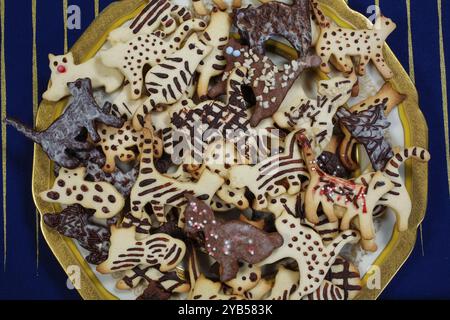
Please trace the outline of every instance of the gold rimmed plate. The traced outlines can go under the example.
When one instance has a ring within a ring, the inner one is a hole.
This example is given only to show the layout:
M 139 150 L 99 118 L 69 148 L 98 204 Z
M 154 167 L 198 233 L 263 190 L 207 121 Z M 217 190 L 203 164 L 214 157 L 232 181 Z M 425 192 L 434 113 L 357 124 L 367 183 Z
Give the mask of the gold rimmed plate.
M 426 208 L 428 172 L 427 165 L 415 161 L 411 161 L 406 164 L 403 175 L 413 203 L 408 230 L 400 233 L 394 228 L 392 220 L 385 222 L 387 226 L 382 235 L 382 244 L 376 253 L 357 257 L 361 260 L 359 267 L 363 276 L 363 289 L 358 299 L 376 299 L 409 256 L 414 246 L 417 236 L 417 230 L 424 217 Z M 399 146 L 417 146 L 428 148 L 428 129 L 418 104 L 418 95 L 412 82 L 388 45 L 384 47 L 386 60 L 395 75 L 391 82 L 396 90 L 407 95 L 407 99 L 398 107 L 391 120 L 395 135 L 394 140 Z M 79 292 L 84 299 L 124 299 L 132 297 L 114 289 L 114 281 L 98 274 L 84 259 L 80 250 L 72 240 L 58 234 L 41 222 L 43 235 L 52 251 L 66 272 L 71 275 L 74 265 L 80 271 Z M 105 43 L 109 32 L 136 16 L 147 2 L 143 0 L 130 0 L 113 3 L 99 15 L 71 49 L 77 63 L 83 62 L 95 55 Z M 40 213 L 57 212 L 61 210 L 60 206 L 45 202 L 39 197 L 39 193 L 50 188 L 54 182 L 53 165 L 38 145 L 34 148 L 33 180 L 32 184 L 34 201 Z M 321 0 L 320 3 L 325 14 L 334 20 L 338 25 L 348 28 L 367 28 L 370 24 L 367 18 L 349 8 L 344 0 Z M 36 126 L 39 131 L 45 129 L 60 115 L 67 103 L 67 99 L 56 103 L 44 101 L 40 104 L 37 114 Z M 279 55 L 288 57 L 294 54 L 291 48 L 279 42 L 271 41 L 269 45 L 271 51 Z M 375 87 L 381 87 L 380 78 L 374 70 L 368 71 L 370 80 Z M 372 283 L 373 277 L 377 277 L 376 283 Z

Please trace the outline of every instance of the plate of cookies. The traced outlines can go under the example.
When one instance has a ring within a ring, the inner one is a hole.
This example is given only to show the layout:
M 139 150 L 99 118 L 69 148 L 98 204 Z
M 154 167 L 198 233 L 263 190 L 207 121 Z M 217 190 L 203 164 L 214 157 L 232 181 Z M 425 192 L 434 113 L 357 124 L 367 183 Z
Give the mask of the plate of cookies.
M 6 122 L 35 142 L 32 188 L 46 241 L 84 299 L 303 300 L 376 299 L 408 257 L 416 241 L 417 230 L 425 214 L 427 195 L 428 129 L 418 104 L 417 90 L 386 43 L 397 24 L 380 12 L 371 20 L 349 8 L 344 0 L 294 0 L 290 1 L 226 0 L 132 0 L 111 3 L 94 21 L 66 55 L 49 54 L 50 80 L 37 113 L 35 130 L 11 118 Z M 73 271 L 79 270 L 74 281 Z

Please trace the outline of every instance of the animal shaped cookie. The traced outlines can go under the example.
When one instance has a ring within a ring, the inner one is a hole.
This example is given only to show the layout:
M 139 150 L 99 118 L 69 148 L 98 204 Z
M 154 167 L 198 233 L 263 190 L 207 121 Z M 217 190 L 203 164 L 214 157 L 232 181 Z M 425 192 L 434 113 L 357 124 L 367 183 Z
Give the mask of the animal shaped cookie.
M 356 75 L 352 75 L 350 78 L 336 77 L 329 80 L 323 80 L 319 82 L 317 99 L 311 99 L 305 96 L 299 97 L 299 104 L 294 106 L 285 105 L 281 108 L 272 116 L 276 124 L 282 128 L 286 129 L 305 130 L 304 134 L 309 137 L 316 154 L 320 154 L 324 148 L 328 145 L 331 140 L 334 128 L 333 119 L 339 107 L 343 105 L 350 99 L 353 88 L 357 80 Z
M 161 272 L 167 272 L 172 270 L 181 262 L 184 257 L 186 249 L 184 242 L 162 233 L 151 235 L 141 240 L 136 240 L 136 232 L 134 227 L 126 228 L 118 228 L 112 224 L 111 229 L 111 243 L 107 260 L 96 267 L 97 271 L 103 274 L 120 271 L 124 271 L 132 269 L 137 266 L 146 267 L 155 267 Z
M 111 184 L 104 182 L 91 182 L 85 180 L 86 171 L 86 167 L 80 167 L 76 169 L 71 169 L 61 168 L 59 174 L 51 188 L 40 193 L 40 197 L 47 202 L 58 203 L 68 205 L 79 204 L 86 208 L 95 210 L 94 217 L 104 219 L 113 217 L 121 211 L 125 204 L 124 198 Z
M 291 258 L 297 261 L 300 274 L 298 284 L 294 292 L 290 293 L 291 287 L 285 294 L 290 294 L 290 299 L 300 299 L 316 290 L 324 280 L 327 273 L 336 259 L 338 254 L 345 245 L 349 243 L 355 243 L 360 239 L 359 235 L 356 231 L 350 230 L 344 231 L 329 244 L 325 246 L 320 237 L 312 228 L 302 225 L 298 219 L 290 215 L 286 212 L 284 212 L 275 222 L 276 229 L 283 236 L 283 245 L 277 249 L 266 259 L 259 264 L 262 265 L 273 263 L 285 258 Z
M 67 84 L 74 99 L 66 108 L 61 116 L 54 121 L 48 128 L 42 131 L 35 131 L 12 119 L 6 119 L 6 123 L 14 127 L 28 138 L 40 145 L 49 158 L 59 165 L 71 169 L 80 166 L 80 159 L 76 156 L 76 151 L 92 149 L 92 144 L 87 141 L 83 142 L 76 139 L 85 128 L 93 141 L 98 142 L 100 137 L 96 130 L 95 123 L 103 123 L 112 127 L 121 127 L 123 123 L 122 120 L 105 112 L 106 106 L 102 109 L 98 106 L 92 94 L 92 88 L 90 79 L 78 79 L 77 81 Z
M 317 164 L 315 157 L 308 140 L 304 135 L 298 135 L 298 141 L 301 146 L 303 154 L 310 176 L 309 184 L 305 192 L 305 214 L 308 221 L 315 224 L 319 222 L 317 210 L 320 203 L 324 212 L 330 222 L 335 222 L 338 218 L 339 212 L 344 212 L 342 218 L 340 226 L 342 231 L 350 229 L 350 223 L 353 218 L 358 217 L 362 239 L 368 240 L 373 239 L 375 236 L 372 213 L 379 199 L 395 186 L 382 172 L 375 173 L 371 181 L 368 185 L 358 184 L 351 180 L 347 180 L 328 175 L 321 170 Z M 336 205 L 345 209 L 342 211 L 334 210 Z
M 353 113 L 341 107 L 336 114 L 339 120 L 339 123 L 346 128 L 351 135 L 360 143 L 364 146 L 371 162 L 373 169 L 378 170 L 383 169 L 389 159 L 394 155 L 390 144 L 385 137 L 387 129 L 390 127 L 390 123 L 386 118 L 384 114 L 384 107 L 382 103 L 369 109 L 357 113 Z
M 208 205 L 191 195 L 185 194 L 189 202 L 185 212 L 186 225 L 184 230 L 189 237 L 197 238 L 199 233 L 203 235 L 207 252 L 211 256 L 221 265 L 219 271 L 221 281 L 226 282 L 235 278 L 239 270 L 238 260 L 252 264 L 258 263 L 270 255 L 272 251 L 282 245 L 282 240 L 278 233 L 267 233 L 257 228 L 250 224 L 237 220 L 223 222 L 215 218 L 214 213 Z
M 144 79 L 144 68 L 147 64 L 152 67 L 160 63 L 168 56 L 180 49 L 182 42 L 194 31 L 201 31 L 206 27 L 206 23 L 200 19 L 190 19 L 182 23 L 171 36 L 164 38 L 165 34 L 158 33 L 142 34 L 136 36 L 126 43 L 118 43 L 111 48 L 101 53 L 100 57 L 103 64 L 109 67 L 119 69 L 130 83 L 130 96 L 134 101 L 142 96 L 142 90 Z
M 181 182 L 160 173 L 156 169 L 154 164 L 153 145 L 153 135 L 150 129 L 143 128 L 144 140 L 144 144 L 141 151 L 140 168 L 140 174 L 133 188 L 130 196 L 131 208 L 131 213 L 138 218 L 142 217 L 145 204 L 150 203 L 154 213 L 159 222 L 166 222 L 164 207 L 169 206 L 184 209 L 187 202 L 184 196 L 187 193 L 194 194 L 204 201 L 209 202 L 219 187 L 223 184 L 224 180 L 218 175 L 205 170 L 197 182 Z M 181 217 L 180 222 L 184 222 Z
M 180 23 L 193 18 L 192 13 L 186 8 L 182 6 L 172 4 L 170 0 L 149 0 L 147 5 L 143 9 L 133 20 L 130 25 L 124 25 L 110 32 L 107 39 L 113 44 L 120 42 L 126 42 L 128 41 L 137 35 L 142 34 L 147 34 L 151 33 L 161 26 L 164 33 L 169 34 L 175 30 L 177 26 L 177 21 Z
M 204 59 L 200 63 L 197 69 L 199 76 L 197 87 L 197 94 L 199 98 L 207 97 L 207 94 L 211 78 L 223 74 L 226 65 L 226 61 L 224 55 L 224 50 L 225 46 L 228 42 L 229 34 L 231 26 L 231 20 L 228 13 L 226 12 L 215 9 L 211 14 L 208 26 L 201 35 L 199 39 L 206 44 L 213 48 L 210 54 Z
M 271 1 L 258 6 L 249 6 L 246 8 L 236 9 L 234 12 L 234 24 L 237 28 L 241 37 L 244 38 L 255 51 L 260 54 L 264 54 L 264 44 L 271 36 L 280 36 L 289 41 L 292 46 L 296 49 L 300 57 L 305 57 L 311 46 L 311 23 L 310 19 L 311 13 L 309 0 L 293 0 L 292 4 L 288 4 L 276 1 Z
M 88 263 L 97 265 L 106 260 L 108 255 L 110 235 L 109 229 L 103 226 L 94 223 L 90 221 L 92 213 L 80 205 L 76 204 L 67 207 L 58 213 L 47 213 L 43 215 L 43 222 L 49 227 L 55 230 L 62 235 L 76 240 L 80 246 L 87 250 L 89 253 L 85 258 Z
M 145 282 L 150 283 L 151 281 L 155 281 L 161 285 L 166 291 L 173 293 L 182 293 L 190 291 L 190 285 L 185 281 L 187 280 L 181 278 L 177 270 L 164 273 L 160 272 L 157 267 L 142 267 L 138 266 L 134 268 L 126 271 L 124 277 L 116 283 L 116 287 L 120 290 L 126 290 L 131 289 L 137 287 L 140 283 Z
M 268 207 L 267 196 L 275 197 L 287 192 L 292 195 L 300 192 L 302 177 L 309 177 L 306 169 L 304 161 L 301 156 L 300 151 L 295 138 L 297 132 L 293 131 L 288 136 L 285 143 L 286 147 L 284 152 L 266 158 L 253 166 L 247 165 L 237 165 L 232 167 L 229 171 L 230 187 L 240 189 L 246 187 L 254 194 L 255 198 L 253 205 L 254 210 L 261 210 Z M 287 180 L 288 188 L 283 183 L 283 179 Z
M 374 108 L 377 105 L 381 105 L 385 116 L 387 117 L 395 106 L 397 106 L 407 98 L 406 95 L 401 94 L 394 89 L 391 83 L 388 82 L 383 85 L 376 95 L 369 97 L 361 102 L 349 108 L 349 111 L 355 114 Z M 359 168 L 357 161 L 352 157 L 354 148 L 357 143 L 357 141 L 352 135 L 346 127 L 341 125 L 341 129 L 344 134 L 344 138 L 341 142 L 339 148 L 339 155 L 342 163 L 348 170 L 355 170 Z M 372 162 L 372 166 L 377 170 L 382 169 L 388 159 L 381 158 L 381 163 L 375 164 L 375 166 Z
M 223 293 L 222 288 L 222 284 L 219 282 L 214 282 L 208 279 L 207 279 L 202 273 L 196 281 L 192 291 L 189 295 L 188 299 L 193 300 L 239 300 L 244 299 L 238 295 L 230 295 Z
M 256 127 L 262 120 L 271 116 L 276 112 L 295 81 L 304 69 L 319 66 L 320 60 L 317 56 L 311 55 L 294 60 L 287 64 L 282 68 L 277 67 L 268 57 L 257 53 L 254 49 L 248 47 L 241 44 L 236 40 L 231 38 L 225 49 L 225 55 L 227 62 L 226 71 L 224 75 L 226 79 L 232 69 L 238 66 L 242 66 L 248 70 L 247 76 L 243 84 L 251 88 L 256 99 L 256 104 L 250 121 L 251 127 Z M 226 81 L 223 81 L 210 89 L 208 95 L 213 98 L 225 92 L 226 86 Z
M 378 16 L 374 24 L 370 29 L 362 30 L 356 30 L 343 28 L 335 25 L 326 17 L 320 9 L 317 0 L 311 0 L 311 2 L 316 19 L 321 27 L 319 38 L 315 46 L 317 54 L 322 59 L 321 70 L 327 74 L 331 71 L 329 63 L 331 56 L 335 57 L 335 64 L 338 69 L 343 72 L 350 73 L 355 69 L 360 76 L 365 74 L 367 64 L 372 61 L 378 70 L 385 79 L 389 79 L 393 77 L 393 73 L 385 61 L 383 53 L 383 49 L 386 39 L 396 28 L 396 24 L 390 19 L 381 15 Z M 359 58 L 358 65 L 352 62 L 351 57 Z
M 43 94 L 43 98 L 50 101 L 57 101 L 71 94 L 71 90 L 68 87 L 68 83 L 74 82 L 78 79 L 83 78 L 90 78 L 93 89 L 104 87 L 106 92 L 110 93 L 116 90 L 122 85 L 123 77 L 121 73 L 114 68 L 110 68 L 102 64 L 98 57 L 94 57 L 83 63 L 75 64 L 73 56 L 71 52 L 67 53 L 68 54 L 56 56 L 49 53 L 49 56 L 51 75 L 49 87 Z
M 196 34 L 192 34 L 187 40 L 182 49 L 174 52 L 148 71 L 145 78 L 145 86 L 150 96 L 145 104 L 138 108 L 135 113 L 133 119 L 133 126 L 138 130 L 143 127 L 145 115 L 160 105 L 169 105 L 174 103 L 181 99 L 186 92 L 190 87 L 192 83 L 195 71 L 201 61 L 210 53 L 212 48 L 200 42 Z

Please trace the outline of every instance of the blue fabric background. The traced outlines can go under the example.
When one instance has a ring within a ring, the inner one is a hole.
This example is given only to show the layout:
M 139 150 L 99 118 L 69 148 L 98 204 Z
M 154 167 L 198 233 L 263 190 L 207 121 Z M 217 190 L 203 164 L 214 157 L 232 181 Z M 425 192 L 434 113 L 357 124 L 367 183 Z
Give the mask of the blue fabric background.
M 439 44 L 437 0 L 411 0 L 411 19 L 415 78 L 420 97 L 420 105 L 429 125 L 430 151 L 432 155 L 429 174 L 429 197 L 427 215 L 423 225 L 423 253 L 419 239 L 411 256 L 382 295 L 381 299 L 434 298 L 450 298 L 450 215 L 448 177 L 446 162 L 445 140 L 441 85 L 441 70 L 439 61 Z M 36 234 L 36 215 L 31 193 L 31 177 L 33 150 L 32 143 L 13 130 L 7 129 L 7 153 L 1 155 L 7 159 L 7 231 L 6 240 L 7 258 L 4 262 L 0 254 L 0 299 L 80 299 L 79 293 L 66 287 L 66 276 L 40 234 Z M 5 0 L 5 47 L 7 115 L 32 124 L 32 0 Z M 64 35 L 63 22 L 63 0 L 37 0 L 37 61 L 39 98 L 46 87 L 49 77 L 47 53 L 59 54 L 63 52 Z M 398 25 L 398 29 L 389 37 L 388 42 L 407 71 L 409 63 L 408 53 L 406 0 L 380 0 L 383 14 L 392 18 Z M 68 30 L 69 48 L 94 18 L 94 1 L 68 0 L 69 4 L 78 4 L 82 10 L 82 30 Z M 446 62 L 450 67 L 450 0 L 442 0 L 443 27 Z M 349 0 L 350 6 L 362 13 L 374 0 Z M 3 239 L 3 219 L 0 219 L 0 253 L 6 248 Z M 109 4 L 111 0 L 100 0 L 100 10 Z M 450 68 L 447 72 L 447 83 L 450 83 Z

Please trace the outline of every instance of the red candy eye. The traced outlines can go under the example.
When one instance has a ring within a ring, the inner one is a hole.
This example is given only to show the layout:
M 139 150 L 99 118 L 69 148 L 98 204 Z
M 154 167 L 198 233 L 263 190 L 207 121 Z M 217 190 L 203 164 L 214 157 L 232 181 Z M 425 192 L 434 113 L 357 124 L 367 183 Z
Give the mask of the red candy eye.
M 57 71 L 60 73 L 65 73 L 66 72 L 66 68 L 63 66 L 61 65 L 57 67 Z

